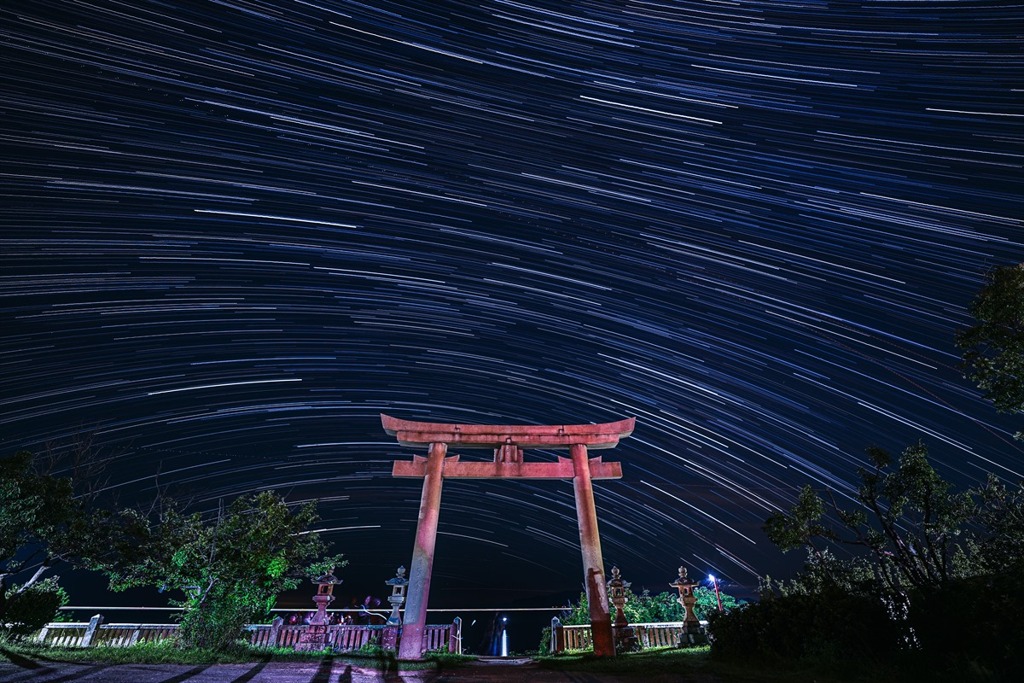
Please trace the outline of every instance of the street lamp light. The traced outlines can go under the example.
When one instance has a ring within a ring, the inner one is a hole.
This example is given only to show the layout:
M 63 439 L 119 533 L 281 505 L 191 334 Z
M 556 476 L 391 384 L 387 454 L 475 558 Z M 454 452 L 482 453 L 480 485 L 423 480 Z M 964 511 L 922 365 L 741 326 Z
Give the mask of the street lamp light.
M 713 584 L 717 601 L 718 607 L 718 611 L 722 613 L 723 609 L 717 578 L 713 574 L 709 574 L 708 579 Z

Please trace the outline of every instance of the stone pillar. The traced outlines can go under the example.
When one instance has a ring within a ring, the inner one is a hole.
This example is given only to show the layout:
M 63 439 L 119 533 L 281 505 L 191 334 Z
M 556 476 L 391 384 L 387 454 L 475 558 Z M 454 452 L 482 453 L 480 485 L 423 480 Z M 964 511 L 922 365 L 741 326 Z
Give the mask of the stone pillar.
M 451 653 L 462 654 L 462 621 L 460 617 L 456 616 L 453 621 L 451 626 L 449 638 L 448 651 Z
M 418 660 L 422 658 L 423 648 L 423 638 L 439 514 L 444 462 L 447 447 L 445 443 L 434 442 L 430 445 L 422 491 L 415 543 L 410 570 L 407 599 L 402 634 L 399 647 L 399 659 Z
M 268 639 L 268 647 L 277 647 L 279 641 L 281 628 L 285 620 L 280 616 L 275 616 L 271 623 L 270 633 Z
M 104 622 L 104 618 L 100 613 L 92 617 L 89 622 L 82 641 L 81 647 L 85 648 L 92 647 L 100 628 Z
M 594 498 L 586 445 L 574 444 L 569 447 L 574 469 L 573 481 L 583 563 L 586 592 L 589 607 L 594 653 L 597 657 L 615 657 L 615 651 L 603 564 Z
M 565 648 L 563 627 L 559 619 L 556 615 L 551 621 L 550 654 L 560 654 Z

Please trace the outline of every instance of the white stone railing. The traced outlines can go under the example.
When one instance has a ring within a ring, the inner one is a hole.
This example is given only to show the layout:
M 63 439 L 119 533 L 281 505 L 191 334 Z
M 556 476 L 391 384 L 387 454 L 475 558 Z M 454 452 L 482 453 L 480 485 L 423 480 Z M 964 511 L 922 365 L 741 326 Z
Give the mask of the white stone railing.
M 43 627 L 34 639 L 37 643 L 58 647 L 126 647 L 143 642 L 155 642 L 172 637 L 178 630 L 178 624 L 105 624 L 102 615 L 96 615 L 88 622 L 52 622 Z M 245 627 L 251 645 L 259 648 L 294 647 L 307 628 L 307 624 L 286 624 L 279 616 L 270 624 L 253 624 Z M 370 644 L 380 644 L 384 625 L 362 625 L 338 624 L 327 627 L 326 645 L 339 652 L 351 652 Z M 442 649 L 461 654 L 461 620 L 457 617 L 451 624 L 425 625 L 423 646 L 425 651 Z
M 635 637 L 642 648 L 675 647 L 680 645 L 684 631 L 684 622 L 657 622 L 653 623 L 638 623 L 628 624 L 633 628 Z M 593 645 L 590 625 L 562 625 L 556 616 L 552 619 L 550 652 L 554 654 L 569 651 L 592 650 Z M 702 631 L 707 622 L 701 622 Z

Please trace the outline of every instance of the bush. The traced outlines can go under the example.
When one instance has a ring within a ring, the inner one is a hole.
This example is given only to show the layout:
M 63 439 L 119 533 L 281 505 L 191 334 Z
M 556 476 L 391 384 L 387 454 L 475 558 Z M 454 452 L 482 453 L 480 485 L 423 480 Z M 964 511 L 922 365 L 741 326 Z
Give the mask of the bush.
M 1024 592 L 1024 567 L 1007 567 L 1003 573 L 954 582 L 940 590 L 917 594 L 912 597 L 909 618 L 921 645 L 921 655 L 944 670 L 960 672 L 955 678 L 962 680 L 1009 680 L 1024 667 Z
M 771 662 L 789 661 L 815 666 L 835 666 L 873 664 L 892 661 L 896 654 L 895 643 L 899 642 L 897 625 L 889 618 L 885 607 L 879 599 L 853 596 L 837 592 L 812 595 L 791 595 L 772 598 L 725 613 L 710 615 L 711 656 L 720 660 L 740 662 L 756 661 Z
M 57 577 L 50 577 L 37 582 L 19 593 L 17 585 L 7 591 L 5 606 L 5 624 L 0 625 L 1 630 L 7 637 L 17 640 L 36 632 L 46 624 L 54 620 L 60 608 L 68 603 L 68 597 L 63 588 L 58 585 Z
M 222 595 L 185 611 L 181 618 L 178 637 L 182 646 L 186 648 L 207 649 L 216 651 L 225 650 L 238 641 L 245 627 L 254 617 L 254 609 L 244 601 Z
M 538 649 L 538 653 L 541 655 L 553 654 L 551 650 L 551 644 L 552 630 L 550 626 L 545 626 L 542 630 Z

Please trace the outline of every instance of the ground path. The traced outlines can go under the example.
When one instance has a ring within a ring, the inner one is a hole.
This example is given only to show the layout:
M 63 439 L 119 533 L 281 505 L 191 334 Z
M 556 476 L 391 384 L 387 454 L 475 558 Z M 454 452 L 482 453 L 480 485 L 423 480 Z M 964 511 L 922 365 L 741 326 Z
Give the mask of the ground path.
M 396 672 L 363 668 L 341 658 L 326 657 L 318 661 L 271 661 L 236 664 L 199 665 L 161 664 L 94 664 L 70 663 L 15 656 L 11 662 L 0 661 L 0 682 L 5 683 L 221 683 L 536 683 L 615 683 L 619 682 L 672 683 L 717 683 L 718 679 L 709 675 L 599 674 L 542 669 L 528 660 L 481 661 L 468 666 L 440 671 L 430 670 Z

